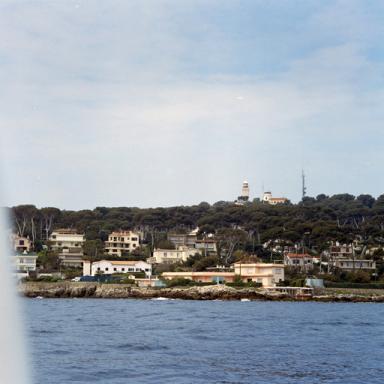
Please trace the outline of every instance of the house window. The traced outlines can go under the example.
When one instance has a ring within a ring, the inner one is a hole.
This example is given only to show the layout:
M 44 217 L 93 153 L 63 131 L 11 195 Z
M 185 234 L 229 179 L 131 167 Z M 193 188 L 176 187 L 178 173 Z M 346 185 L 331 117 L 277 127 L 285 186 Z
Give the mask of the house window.
M 123 268 L 121 268 L 122 271 L 126 271 L 125 270 L 124 266 Z
M 100 271 L 100 267 L 99 268 L 98 266 L 97 271 Z
M 107 267 L 106 266 L 105 271 L 109 271 L 109 268 Z
M 112 269 L 115 271 L 117 271 L 117 268 L 115 267 Z
M 134 272 L 134 268 L 128 268 L 128 271 L 133 272 Z

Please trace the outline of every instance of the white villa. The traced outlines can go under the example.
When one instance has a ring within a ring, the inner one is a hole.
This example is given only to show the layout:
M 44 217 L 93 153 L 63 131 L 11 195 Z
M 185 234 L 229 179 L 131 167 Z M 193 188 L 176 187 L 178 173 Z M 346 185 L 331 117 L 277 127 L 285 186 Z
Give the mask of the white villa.
M 92 262 L 84 259 L 83 266 L 83 276 L 94 276 L 98 274 L 130 273 L 139 272 L 145 272 L 146 277 L 150 278 L 152 274 L 152 265 L 143 261 L 134 261 L 112 260 L 103 260 Z
M 29 276 L 29 273 L 32 272 L 36 271 L 36 267 L 37 255 L 35 254 L 29 254 L 25 251 L 21 254 L 15 255 L 13 258 L 13 263 L 16 273 L 17 277 L 20 278 Z
M 194 248 L 190 248 L 186 246 L 180 246 L 176 249 L 155 249 L 152 257 L 147 260 L 149 262 L 159 264 L 171 264 L 179 262 L 183 262 L 187 260 L 190 256 L 194 256 L 197 253 L 201 253 L 201 250 Z
M 139 247 L 139 233 L 134 232 L 130 231 L 119 231 L 117 232 L 113 232 L 109 235 L 108 239 L 105 243 L 105 250 L 107 254 L 120 257 L 123 255 L 123 252 L 131 252 Z

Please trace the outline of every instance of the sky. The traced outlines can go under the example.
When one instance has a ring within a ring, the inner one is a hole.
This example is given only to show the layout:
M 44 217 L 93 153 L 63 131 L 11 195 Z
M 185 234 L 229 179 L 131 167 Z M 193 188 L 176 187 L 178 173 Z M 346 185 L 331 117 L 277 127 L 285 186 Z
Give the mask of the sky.
M 186 205 L 235 199 L 240 193 L 243 180 L 249 181 L 251 198 L 260 197 L 263 190 L 271 191 L 275 197 L 285 196 L 295 203 L 301 199 L 301 171 L 306 173 L 308 195 L 346 193 L 379 195 L 384 193 L 383 165 L 384 69 L 384 3 L 380 1 L 206 0 L 11 1 L 1 0 L 0 5 L 0 86 L 1 173 L 6 205 L 33 204 L 39 207 L 54 206 L 64 209 L 91 209 L 97 206 L 129 206 L 148 207 Z

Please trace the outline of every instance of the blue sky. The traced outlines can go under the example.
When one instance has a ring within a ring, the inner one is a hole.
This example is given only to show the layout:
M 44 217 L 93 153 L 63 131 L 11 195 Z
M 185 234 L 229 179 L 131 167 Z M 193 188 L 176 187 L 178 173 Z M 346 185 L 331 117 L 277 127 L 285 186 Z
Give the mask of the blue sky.
M 242 180 L 249 180 L 252 197 L 259 197 L 263 188 L 296 201 L 300 200 L 302 167 L 307 174 L 309 195 L 343 193 L 379 195 L 384 192 L 384 183 L 381 174 L 383 159 L 382 121 L 383 115 L 384 4 L 379 1 L 176 1 L 1 1 L 0 6 L 0 82 L 3 181 L 8 205 L 27 203 L 71 209 L 92 208 L 96 206 L 167 206 L 235 199 L 240 192 Z

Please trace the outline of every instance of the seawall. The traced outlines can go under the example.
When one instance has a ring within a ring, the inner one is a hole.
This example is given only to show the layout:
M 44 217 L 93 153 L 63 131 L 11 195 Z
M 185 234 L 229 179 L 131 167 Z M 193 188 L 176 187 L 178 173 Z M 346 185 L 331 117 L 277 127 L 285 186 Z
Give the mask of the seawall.
M 130 285 L 120 284 L 108 284 L 73 282 L 59 282 L 55 283 L 37 282 L 27 282 L 19 285 L 18 290 L 21 295 L 32 298 L 36 297 L 53 298 L 130 298 L 148 299 L 162 297 L 175 299 L 196 300 L 238 300 L 243 299 L 273 301 L 279 300 L 292 301 L 348 302 L 384 302 L 384 291 L 380 290 L 372 290 L 364 292 L 337 291 L 333 290 L 328 291 L 324 290 L 318 292 L 312 297 L 293 297 L 286 294 L 267 291 L 260 288 L 235 288 L 222 285 L 211 286 L 178 287 L 166 288 L 138 287 Z

